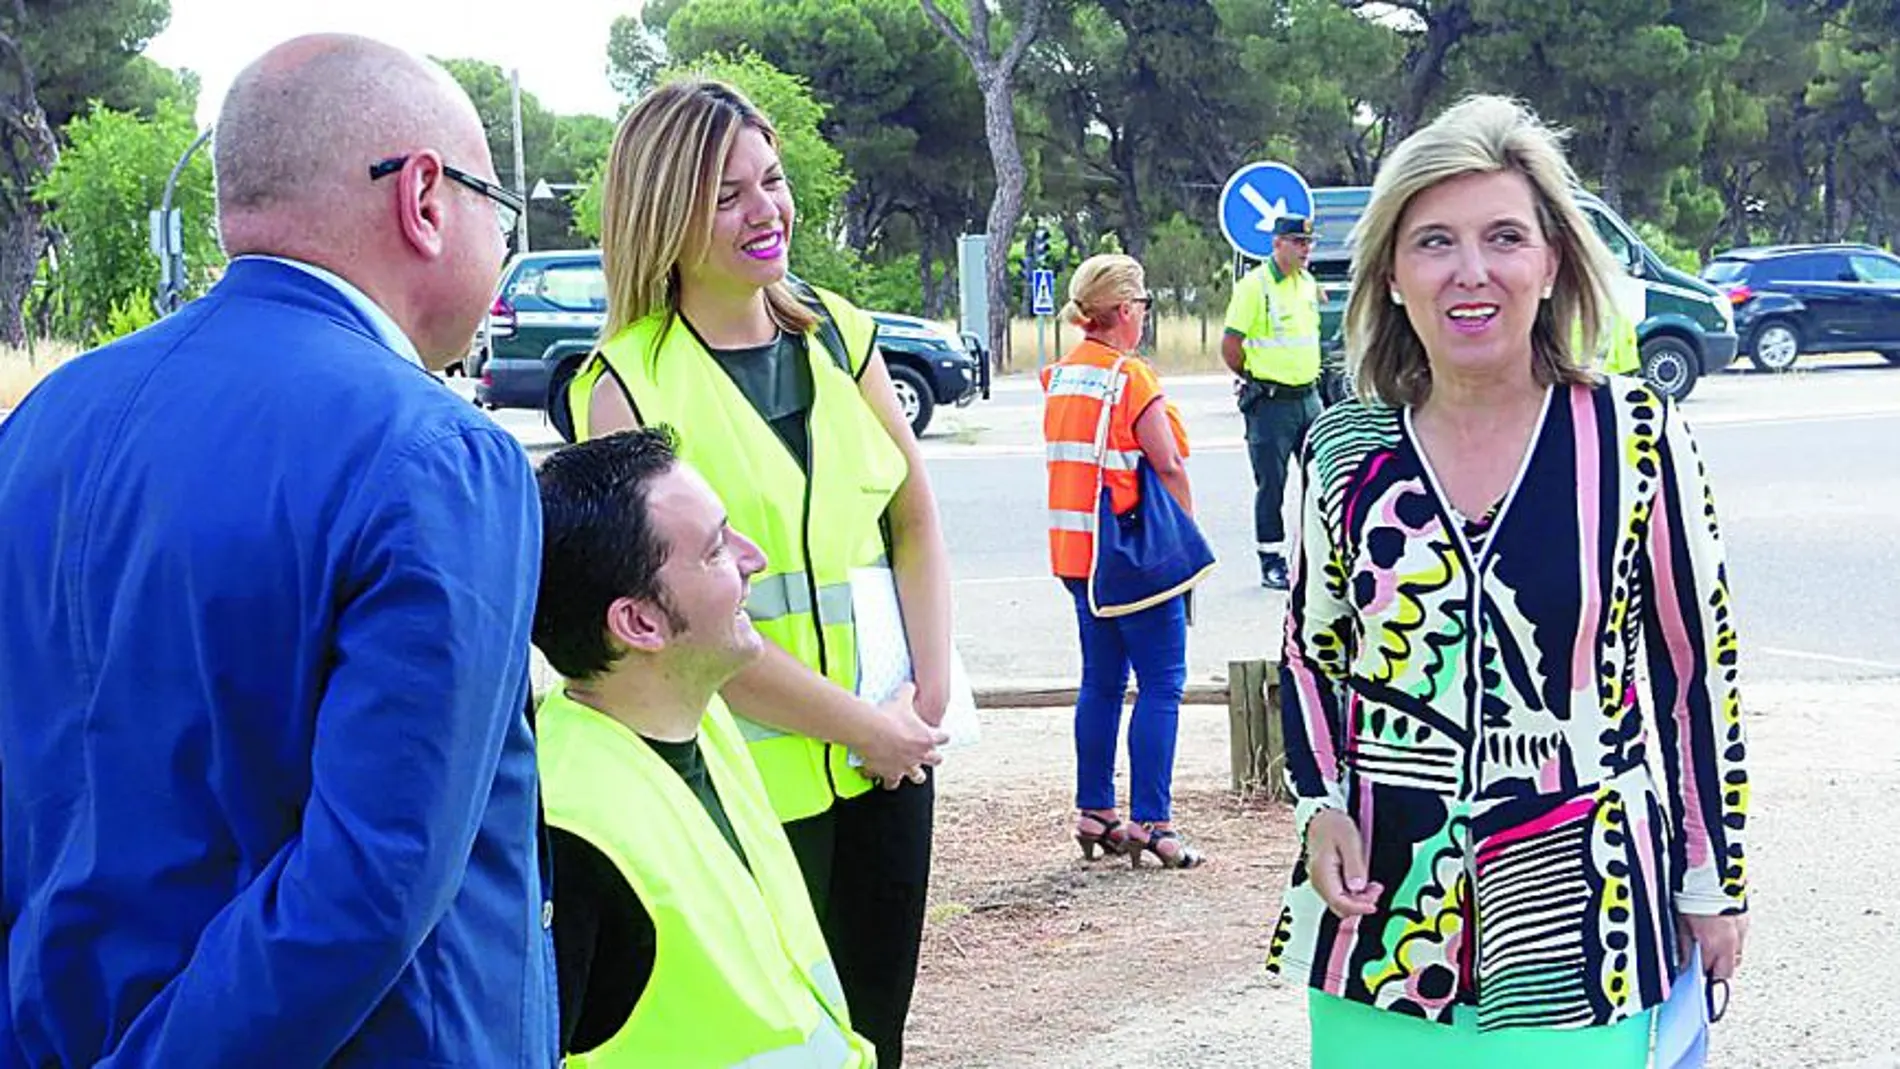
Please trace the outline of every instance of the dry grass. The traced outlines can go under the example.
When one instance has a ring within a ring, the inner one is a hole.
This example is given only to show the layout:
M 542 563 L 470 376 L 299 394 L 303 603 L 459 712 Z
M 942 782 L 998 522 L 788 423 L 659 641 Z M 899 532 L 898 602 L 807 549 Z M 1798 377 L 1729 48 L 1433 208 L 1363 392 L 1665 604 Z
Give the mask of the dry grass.
M 1162 375 L 1222 372 L 1224 368 L 1218 353 L 1222 326 L 1219 320 L 1210 318 L 1204 322 L 1197 317 L 1167 315 L 1154 317 L 1152 350 L 1147 355 Z M 1037 367 L 1037 325 L 1034 319 L 1015 319 L 1011 325 L 1011 349 L 1014 356 L 1011 372 L 1032 373 Z M 1080 339 L 1079 330 L 1052 318 L 1043 322 L 1043 354 L 1045 360 L 1053 360 Z
M 82 350 L 69 343 L 53 341 L 38 341 L 30 349 L 22 350 L 0 345 L 0 411 L 11 409 L 49 372 Z

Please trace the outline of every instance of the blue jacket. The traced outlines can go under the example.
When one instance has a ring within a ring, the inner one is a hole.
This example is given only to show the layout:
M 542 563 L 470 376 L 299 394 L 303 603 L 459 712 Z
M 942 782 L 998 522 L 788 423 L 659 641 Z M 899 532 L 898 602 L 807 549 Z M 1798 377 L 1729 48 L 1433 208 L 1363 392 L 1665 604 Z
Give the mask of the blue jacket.
M 538 578 L 540 517 L 532 471 L 517 442 L 386 344 L 373 320 L 334 286 L 282 262 L 238 260 L 214 291 L 156 325 L 58 369 L 0 427 L 0 866 L 6 996 L 0 1003 L 0 1066 L 553 1066 L 558 1018 L 538 827 L 535 752 L 525 710 L 530 625 Z

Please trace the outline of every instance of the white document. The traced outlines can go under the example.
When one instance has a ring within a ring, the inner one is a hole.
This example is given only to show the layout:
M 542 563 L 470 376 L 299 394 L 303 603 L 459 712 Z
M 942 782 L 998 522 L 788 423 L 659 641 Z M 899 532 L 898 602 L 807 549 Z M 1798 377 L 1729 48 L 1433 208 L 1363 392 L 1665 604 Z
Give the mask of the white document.
M 903 684 L 915 681 L 894 573 L 888 567 L 854 568 L 849 577 L 857 641 L 858 665 L 857 696 L 878 705 L 892 697 Z M 950 696 L 941 729 L 951 737 L 940 749 L 944 751 L 977 742 L 980 734 L 973 691 L 960 655 L 953 646 L 950 670 Z M 854 752 L 848 760 L 853 767 L 862 766 L 861 758 Z

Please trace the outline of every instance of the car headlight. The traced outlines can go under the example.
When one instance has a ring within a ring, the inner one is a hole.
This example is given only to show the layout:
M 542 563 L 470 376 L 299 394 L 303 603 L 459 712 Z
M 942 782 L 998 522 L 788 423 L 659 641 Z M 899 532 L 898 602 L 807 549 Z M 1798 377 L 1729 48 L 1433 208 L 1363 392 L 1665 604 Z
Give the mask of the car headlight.
M 1733 302 L 1724 295 L 1718 294 L 1712 299 L 1712 303 L 1723 323 L 1725 330 L 1732 333 L 1735 329 L 1734 308 Z

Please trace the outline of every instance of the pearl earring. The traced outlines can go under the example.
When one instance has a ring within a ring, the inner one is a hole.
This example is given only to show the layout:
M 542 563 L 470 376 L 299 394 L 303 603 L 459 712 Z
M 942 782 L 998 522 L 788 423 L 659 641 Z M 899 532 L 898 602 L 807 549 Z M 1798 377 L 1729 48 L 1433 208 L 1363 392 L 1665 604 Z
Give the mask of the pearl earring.
M 1389 295 L 1392 305 L 1402 306 L 1404 302 L 1403 298 L 1400 292 L 1396 290 L 1390 290 Z
M 1547 285 L 1542 292 L 1542 299 L 1547 300 L 1551 299 L 1553 292 L 1553 287 Z

